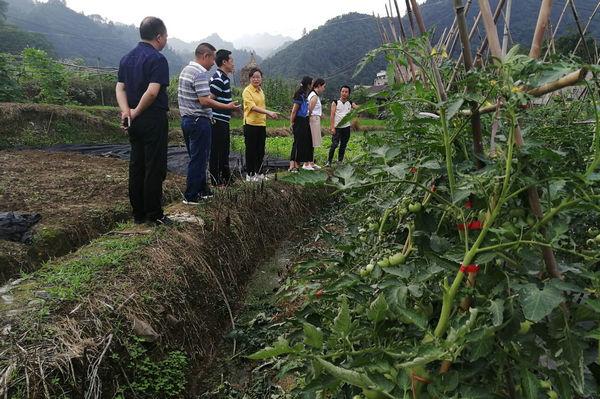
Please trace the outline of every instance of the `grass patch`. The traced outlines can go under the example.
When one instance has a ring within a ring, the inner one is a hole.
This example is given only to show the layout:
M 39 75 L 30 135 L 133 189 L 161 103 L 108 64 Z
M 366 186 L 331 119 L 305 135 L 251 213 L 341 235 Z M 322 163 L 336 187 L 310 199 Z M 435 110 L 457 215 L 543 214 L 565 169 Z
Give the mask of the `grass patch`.
M 119 272 L 132 254 L 151 241 L 150 236 L 142 235 L 129 237 L 102 238 L 94 241 L 79 252 L 78 256 L 64 261 L 52 261 L 46 264 L 40 271 L 41 285 L 46 286 L 53 297 L 62 300 L 75 300 L 89 293 L 93 287 L 93 282 L 98 272 L 109 269 Z
M 265 153 L 271 156 L 284 159 L 289 159 L 293 140 L 293 137 L 268 137 L 266 141 L 266 146 Z M 358 157 L 364 154 L 364 147 L 366 144 L 366 139 L 364 134 L 359 132 L 353 132 L 347 147 L 346 152 L 345 159 L 350 160 Z M 323 164 L 327 161 L 329 149 L 331 145 L 332 139 L 331 135 L 324 136 L 322 145 L 315 150 L 315 159 L 318 164 Z M 245 149 L 244 140 L 243 136 L 236 135 L 232 135 L 231 140 L 231 151 L 244 153 Z M 337 160 L 339 146 L 336 150 L 334 160 Z

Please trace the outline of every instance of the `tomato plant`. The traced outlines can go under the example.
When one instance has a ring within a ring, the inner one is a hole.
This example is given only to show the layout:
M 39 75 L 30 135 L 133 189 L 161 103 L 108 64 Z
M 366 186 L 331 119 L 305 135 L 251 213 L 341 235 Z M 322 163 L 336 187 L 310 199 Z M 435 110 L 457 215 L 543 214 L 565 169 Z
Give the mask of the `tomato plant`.
M 524 107 L 534 101 L 523 88 L 541 86 L 580 67 L 568 62 L 545 64 L 520 55 L 515 48 L 491 69 L 469 73 L 444 100 L 430 66 L 436 55 L 428 50 L 425 37 L 403 45 L 393 44 L 377 51 L 406 66 L 409 58 L 422 70 L 423 81 L 392 85 L 384 105 L 390 110 L 389 133 L 367 137 L 370 153 L 360 161 L 337 168 L 333 182 L 349 204 L 344 213 L 346 233 L 335 238 L 338 248 L 336 255 L 305 271 L 287 287 L 288 293 L 301 292 L 316 281 L 328 296 L 310 300 L 286 325 L 286 334 L 274 345 L 252 355 L 253 360 L 285 355 L 299 381 L 298 393 L 308 398 L 345 398 L 354 395 L 381 398 L 596 398 L 600 379 L 600 299 L 600 249 L 594 237 L 600 218 L 599 194 L 600 124 L 596 87 L 590 85 L 588 97 L 577 102 L 577 116 L 596 119 L 596 125 L 574 125 L 572 99 L 559 96 L 546 106 Z M 499 125 L 496 135 L 487 135 L 482 167 L 476 166 L 466 113 L 460 111 L 467 102 L 493 103 L 502 98 L 502 106 L 497 113 L 482 116 L 484 126 Z M 533 189 L 540 197 L 541 215 L 531 210 L 529 197 Z M 556 260 L 558 270 L 548 268 L 548 251 Z

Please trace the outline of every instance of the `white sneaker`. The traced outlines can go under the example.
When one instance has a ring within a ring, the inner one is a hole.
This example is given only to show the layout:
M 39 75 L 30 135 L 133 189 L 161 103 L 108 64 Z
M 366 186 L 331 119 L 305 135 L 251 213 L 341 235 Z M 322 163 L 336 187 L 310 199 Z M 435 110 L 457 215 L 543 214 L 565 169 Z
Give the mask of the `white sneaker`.
M 271 179 L 266 175 L 264 174 L 258 174 L 257 176 L 257 180 L 260 181 L 262 180 L 267 181 Z
M 315 169 L 311 166 L 303 165 L 302 168 L 304 170 L 314 171 Z
M 255 181 L 255 176 L 252 176 L 247 174 L 245 179 L 247 183 L 248 182 L 251 182 Z
M 194 205 L 199 205 L 199 202 L 195 201 L 189 201 L 185 199 L 181 202 L 186 205 L 191 205 L 196 206 Z
M 315 170 L 319 170 L 323 168 L 322 167 L 316 164 L 313 164 L 312 166 Z

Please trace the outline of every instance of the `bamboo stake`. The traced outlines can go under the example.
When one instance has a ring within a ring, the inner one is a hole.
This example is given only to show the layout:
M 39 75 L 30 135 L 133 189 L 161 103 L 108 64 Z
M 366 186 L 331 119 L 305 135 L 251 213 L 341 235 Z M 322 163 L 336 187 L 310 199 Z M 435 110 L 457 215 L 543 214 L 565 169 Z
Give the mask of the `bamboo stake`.
M 546 30 L 552 7 L 552 0 L 543 0 L 541 6 L 533 39 L 532 44 L 529 55 L 531 58 L 536 59 L 540 57 L 544 34 Z
M 555 28 L 552 34 L 552 39 L 550 39 L 554 42 L 560 26 L 566 11 L 569 5 L 569 0 L 566 0 L 565 4 L 558 20 Z M 550 48 L 548 48 L 544 56 L 543 60 L 545 61 L 545 60 L 549 54 L 550 50 Z
M 504 26 L 504 35 L 502 45 L 502 56 L 506 56 L 508 49 L 509 36 L 510 28 L 511 16 L 512 4 L 512 0 L 507 0 L 506 10 L 504 16 L 505 23 Z
M 574 0 L 568 0 L 578 29 L 578 31 L 580 35 L 580 40 L 582 40 L 584 45 L 584 48 L 588 57 L 588 61 L 591 62 L 593 61 L 591 53 L 589 48 L 585 39 L 584 33 L 580 22 L 579 15 L 576 8 Z M 575 52 L 571 53 L 575 55 Z
M 534 97 L 540 97 L 545 95 L 574 85 L 585 78 L 588 71 L 584 68 L 583 68 L 566 75 L 557 80 L 536 88 L 530 89 L 526 91 L 527 94 Z M 480 108 L 479 107 L 478 114 L 485 114 L 495 112 L 502 104 L 495 104 Z M 465 116 L 471 116 L 472 112 L 469 110 L 464 110 L 460 113 Z
M 599 1 L 594 10 L 590 16 L 586 25 L 583 31 L 583 34 L 587 33 L 587 31 L 591 23 L 593 18 L 600 8 L 600 1 Z M 582 39 L 580 38 L 576 45 L 574 50 L 573 51 L 574 55 L 577 52 L 578 48 L 582 41 Z
M 447 87 L 447 90 L 450 90 L 451 85 L 455 80 L 463 60 L 463 56 L 462 51 L 458 62 L 453 71 L 453 73 Z M 485 51 L 485 47 L 483 47 L 487 45 L 487 37 L 480 41 L 482 43 L 476 55 L 476 59 L 474 62 L 475 66 L 481 64 L 481 56 Z M 479 30 L 478 26 L 481 19 L 481 10 L 480 10 L 475 21 L 473 26 L 469 34 L 469 40 L 472 40 L 475 35 Z M 496 9 L 494 20 L 495 22 L 499 18 L 501 11 L 504 6 L 506 0 L 500 0 Z
M 395 42 L 401 42 L 396 31 L 395 27 L 393 23 L 392 15 L 390 15 L 391 9 L 391 0 L 390 5 L 389 11 L 387 5 L 385 5 L 386 14 L 387 16 L 389 25 Z M 402 81 L 404 84 L 407 80 L 402 71 L 400 65 L 396 62 L 394 62 L 394 68 L 396 77 L 396 81 Z
M 406 5 L 407 9 L 407 13 L 410 24 L 411 29 L 412 37 L 415 37 L 415 30 L 412 12 L 412 9 L 409 0 L 405 0 Z
M 381 43 L 382 45 L 385 44 L 385 40 L 383 32 L 382 33 L 380 22 L 378 18 L 374 16 L 376 15 L 373 12 L 373 18 L 377 20 L 376 21 L 380 37 Z
M 403 42 L 407 41 L 406 33 L 404 29 L 400 12 L 397 0 L 394 0 L 395 9 L 396 9 L 397 16 L 400 26 L 400 32 Z M 413 82 L 417 80 L 416 68 L 413 61 L 412 57 L 408 57 L 408 62 Z
M 441 78 L 441 75 L 437 66 L 434 59 L 431 64 L 439 96 L 442 101 L 447 101 L 447 94 Z M 421 14 L 420 9 L 418 5 L 415 0 L 410 0 L 415 18 L 421 34 L 426 34 L 426 29 L 425 24 Z M 431 52 L 431 45 L 428 40 L 428 51 Z
M 497 29 L 494 19 L 491 12 L 490 6 L 488 0 L 479 0 L 480 7 L 482 14 L 482 18 L 487 35 L 487 40 L 491 52 L 493 57 L 500 59 L 502 59 L 502 52 L 498 36 Z
M 452 54 L 454 51 L 455 46 L 459 38 L 459 34 L 456 31 L 452 41 L 452 45 L 448 47 L 448 54 Z M 465 17 L 467 16 L 473 1 L 474 0 L 467 0 L 467 2 L 465 8 Z M 474 26 L 476 26 L 479 22 L 481 14 L 478 12 L 474 22 Z M 473 33 L 469 33 L 469 40 L 473 39 L 472 38 Z M 474 29 L 471 31 L 474 32 Z
M 406 32 L 403 25 L 402 19 L 399 8 L 397 0 L 394 0 L 394 5 L 396 10 L 398 22 L 399 22 L 400 30 L 400 34 L 403 41 L 406 41 Z

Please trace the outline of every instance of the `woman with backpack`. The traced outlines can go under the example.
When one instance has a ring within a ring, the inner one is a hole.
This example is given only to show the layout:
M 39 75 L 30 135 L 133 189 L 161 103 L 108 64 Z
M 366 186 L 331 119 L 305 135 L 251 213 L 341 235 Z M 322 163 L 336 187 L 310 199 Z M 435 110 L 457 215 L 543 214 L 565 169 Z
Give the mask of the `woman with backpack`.
M 297 172 L 302 162 L 303 164 L 302 169 L 308 169 L 310 164 L 313 160 L 314 156 L 313 151 L 313 147 L 308 118 L 309 110 L 308 93 L 312 85 L 313 79 L 306 75 L 302 80 L 300 86 L 294 95 L 293 100 L 293 106 L 290 118 L 290 122 L 292 127 L 293 137 L 293 142 L 290 160 L 289 172 Z

